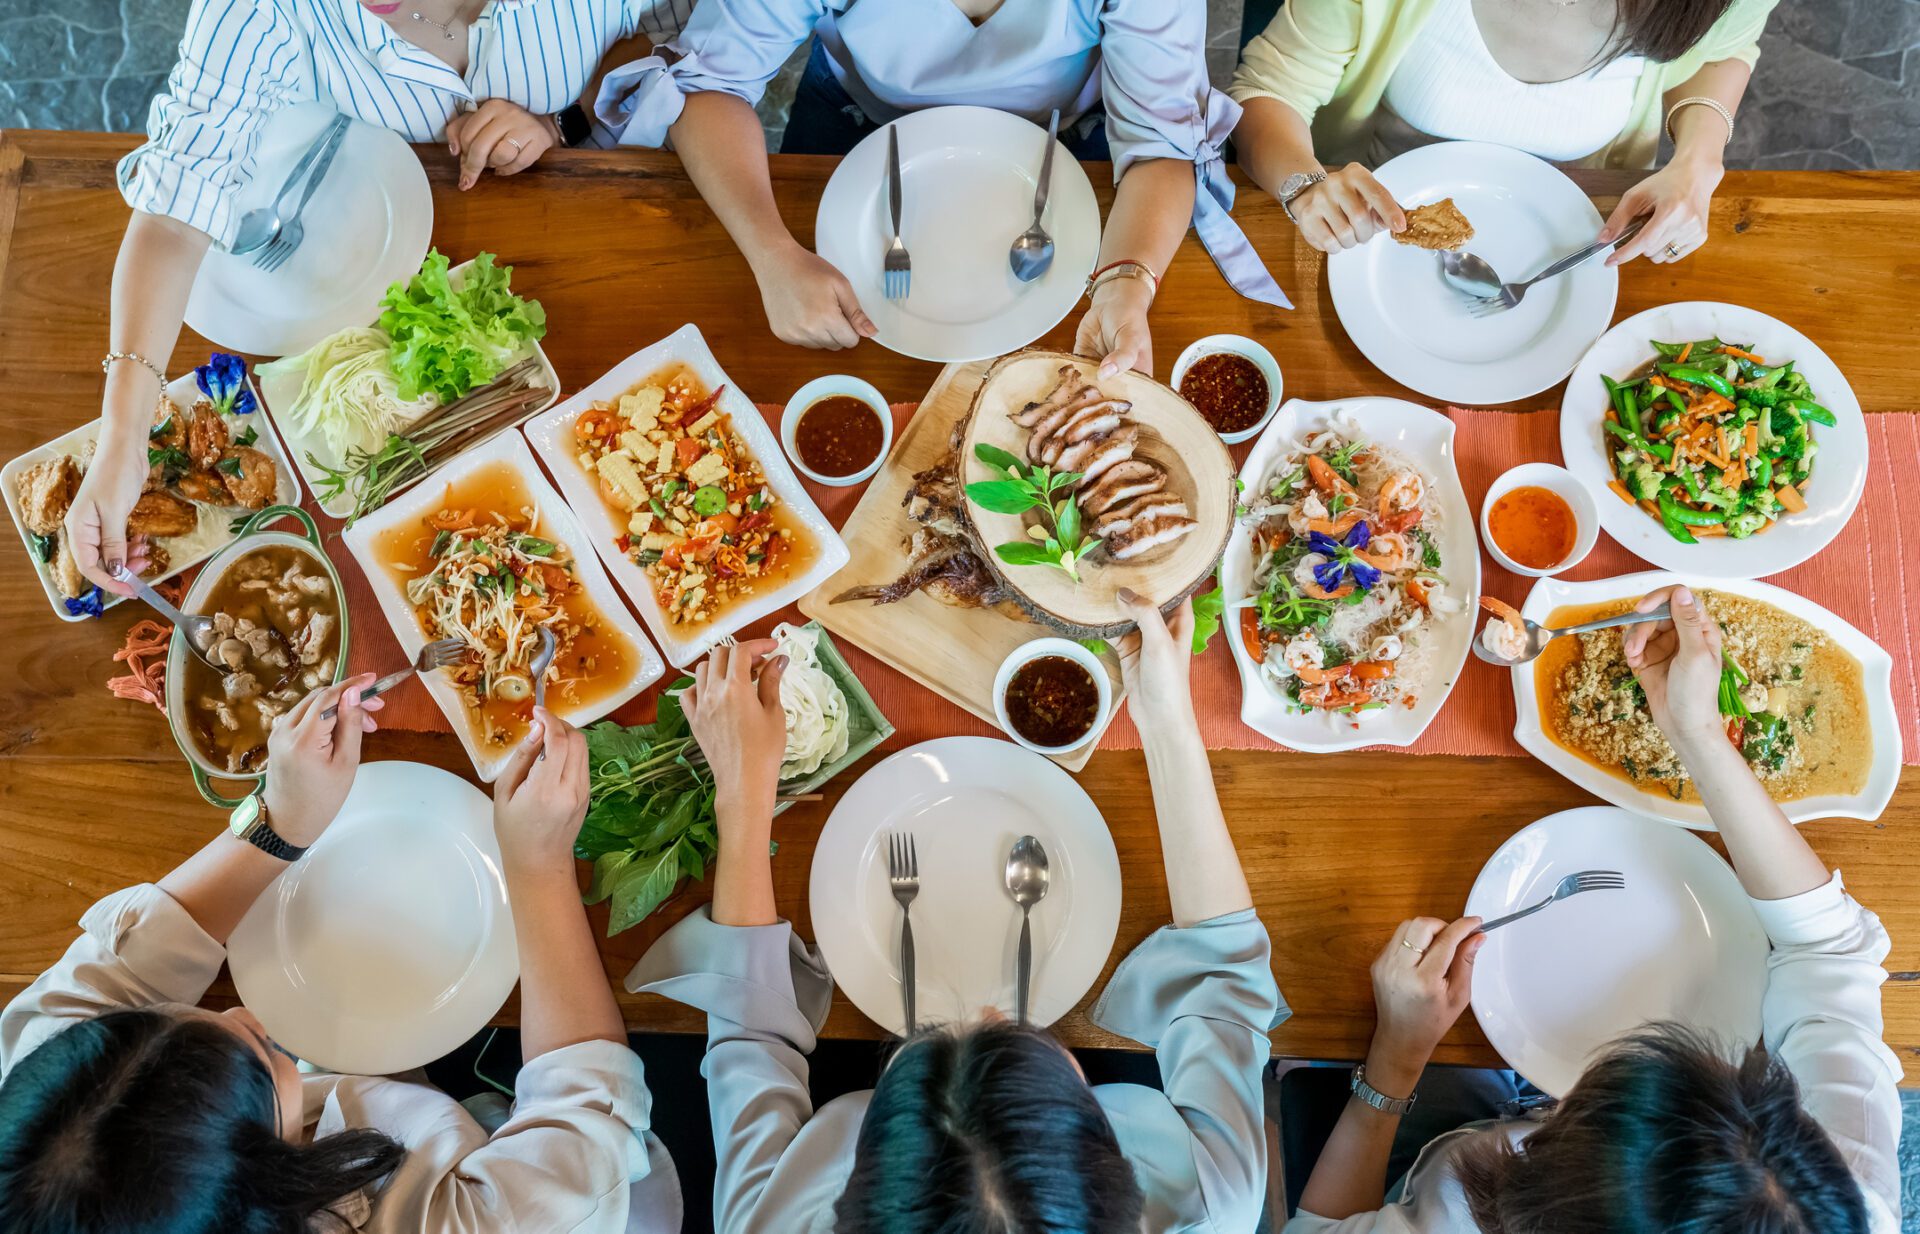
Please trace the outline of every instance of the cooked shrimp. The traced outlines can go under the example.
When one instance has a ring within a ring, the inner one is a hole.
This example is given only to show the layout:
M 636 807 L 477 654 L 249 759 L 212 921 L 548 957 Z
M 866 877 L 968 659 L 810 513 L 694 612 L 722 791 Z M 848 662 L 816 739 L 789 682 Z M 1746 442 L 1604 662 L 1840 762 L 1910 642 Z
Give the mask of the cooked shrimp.
M 1329 510 L 1319 494 L 1309 493 L 1297 503 L 1287 514 L 1287 526 L 1292 535 L 1299 537 L 1307 535 L 1315 522 L 1325 522 L 1329 517 Z
M 1510 605 L 1496 597 L 1482 595 L 1480 603 L 1491 615 L 1482 633 L 1481 640 L 1489 652 L 1504 660 L 1520 660 L 1528 654 L 1530 642 L 1521 614 Z
M 1378 495 L 1380 529 L 1389 532 L 1404 532 L 1419 523 L 1423 515 L 1424 481 L 1417 471 L 1409 470 L 1393 474 L 1381 485 Z
M 1325 649 L 1317 637 L 1312 632 L 1303 630 L 1293 636 L 1282 648 L 1282 661 L 1298 674 L 1303 670 L 1317 670 L 1323 667 L 1325 658 Z
M 1322 494 L 1343 493 L 1350 499 L 1357 499 L 1358 495 L 1352 485 L 1338 475 L 1333 468 L 1317 455 L 1309 454 L 1305 460 L 1309 478 L 1316 489 Z
M 1414 564 L 1415 556 L 1412 543 L 1407 536 L 1399 532 L 1382 532 L 1373 536 L 1366 550 L 1356 552 L 1356 556 L 1379 569 L 1390 572 L 1405 570 Z

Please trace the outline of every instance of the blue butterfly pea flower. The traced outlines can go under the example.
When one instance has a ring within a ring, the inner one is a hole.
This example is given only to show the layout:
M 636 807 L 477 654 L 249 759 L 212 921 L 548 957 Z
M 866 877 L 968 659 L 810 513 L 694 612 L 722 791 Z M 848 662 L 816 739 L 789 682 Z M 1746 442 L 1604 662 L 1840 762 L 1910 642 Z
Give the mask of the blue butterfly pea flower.
M 64 598 L 64 606 L 71 616 L 99 618 L 104 614 L 104 600 L 100 586 L 95 585 L 87 592 L 78 597 Z
M 236 415 L 247 415 L 256 410 L 257 403 L 246 380 L 247 364 L 240 356 L 215 351 L 207 364 L 197 367 L 194 372 L 198 389 L 208 397 L 220 412 Z

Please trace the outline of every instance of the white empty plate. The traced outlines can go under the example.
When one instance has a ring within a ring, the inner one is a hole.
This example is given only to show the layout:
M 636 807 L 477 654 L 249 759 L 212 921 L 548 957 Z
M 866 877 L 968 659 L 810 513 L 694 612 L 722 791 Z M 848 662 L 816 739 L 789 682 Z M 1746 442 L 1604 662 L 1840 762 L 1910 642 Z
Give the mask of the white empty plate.
M 479 1031 L 501 1007 L 518 979 L 517 949 L 488 797 L 458 777 L 428 765 L 391 761 L 362 765 L 340 814 L 308 852 L 268 886 L 230 937 L 229 963 L 238 994 L 274 1040 L 306 1061 L 335 1072 L 380 1075 L 408 1070 L 443 1056 Z
M 1031 1022 L 1049 1026 L 1078 1003 L 1103 970 L 1117 932 L 1121 900 L 1120 873 L 1112 838 L 1096 806 L 1070 775 L 1053 763 L 1003 740 L 953 736 L 907 748 L 874 766 L 842 796 L 820 834 L 810 874 L 809 900 L 817 942 L 836 983 L 863 1013 L 896 1036 L 905 1028 L 899 970 L 900 912 L 887 878 L 887 836 L 896 830 L 913 835 L 922 879 L 911 911 L 915 943 L 917 1016 L 921 1024 L 967 1022 L 991 1005 L 1013 1016 L 1020 911 L 1004 890 L 1004 865 L 1014 842 L 1024 834 L 1036 835 L 1049 855 L 1049 892 L 1032 910 Z
M 225 349 L 266 356 L 294 355 L 335 331 L 371 321 L 389 284 L 415 274 L 429 247 L 434 207 L 426 175 L 415 153 L 398 133 L 354 120 L 325 176 L 301 215 L 304 243 L 272 273 L 253 264 L 257 253 L 237 255 L 211 249 L 201 265 L 184 313 L 187 325 Z M 291 169 L 336 114 L 325 104 L 311 103 L 280 111 L 265 125 L 254 162 L 253 178 L 234 205 L 238 214 L 272 203 Z M 289 197 L 288 210 L 301 196 L 298 189 Z
M 949 105 L 913 112 L 863 138 L 835 169 L 820 200 L 816 224 L 816 252 L 849 278 L 859 302 L 877 328 L 876 342 L 895 351 L 926 360 L 958 362 L 1002 355 L 1031 343 L 1060 322 L 1081 298 L 1099 251 L 1100 215 L 1090 182 L 1078 161 L 1056 142 L 1049 199 L 1042 221 L 1055 241 L 1054 261 L 1042 278 L 1024 284 L 1012 274 L 1008 256 L 1011 244 L 1033 222 L 1033 206 L 1046 139 L 1046 131 L 1015 115 L 982 107 Z M 893 234 L 888 197 L 888 128 L 898 129 L 902 191 L 901 233 L 912 263 L 910 296 L 893 302 L 883 295 L 883 258 Z
M 1544 899 L 1565 875 L 1586 870 L 1618 870 L 1625 876 L 1625 889 L 1580 893 L 1488 935 L 1474 965 L 1472 1006 L 1480 1027 L 1508 1065 L 1556 1098 L 1570 1090 L 1597 1050 L 1653 1020 L 1679 1020 L 1736 1047 L 1758 1041 L 1770 943 L 1733 871 L 1708 845 L 1690 833 L 1611 806 L 1571 809 L 1542 819 L 1516 833 L 1489 859 L 1470 892 L 1465 912 L 1492 920 Z
M 1364 244 L 1329 256 L 1326 272 L 1337 315 L 1352 340 L 1373 364 L 1394 380 L 1431 397 L 1464 404 L 1496 404 L 1530 396 L 1561 381 L 1608 326 L 1617 296 L 1618 273 L 1599 258 L 1530 290 L 1518 307 L 1480 319 L 1470 315 L 1468 301 L 1443 280 L 1435 252 L 1399 243 L 1383 232 Z M 1594 240 L 1604 221 L 1583 191 L 1564 173 L 1536 157 L 1505 147 L 1473 142 L 1442 142 L 1417 148 L 1381 164 L 1375 176 L 1407 209 L 1451 197 L 1475 229 L 1464 249 L 1483 258 L 1507 281 L 1520 281 Z

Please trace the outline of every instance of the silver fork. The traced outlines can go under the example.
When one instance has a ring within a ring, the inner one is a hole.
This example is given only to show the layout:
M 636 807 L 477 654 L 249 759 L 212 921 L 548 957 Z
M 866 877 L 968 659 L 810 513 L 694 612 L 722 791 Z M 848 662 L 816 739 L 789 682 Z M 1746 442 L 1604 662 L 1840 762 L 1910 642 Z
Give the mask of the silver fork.
M 274 239 L 265 246 L 253 260 L 256 266 L 270 272 L 277 270 L 304 242 L 304 228 L 300 215 L 327 174 L 350 126 L 346 125 L 334 130 L 320 155 L 291 215 L 286 218 Z
M 1500 284 L 1497 293 L 1475 301 L 1469 307 L 1469 314 L 1477 318 L 1484 318 L 1518 306 L 1529 288 L 1538 283 L 1555 277 L 1585 263 L 1601 253 L 1619 246 L 1637 234 L 1645 224 L 1647 218 L 1643 217 L 1629 224 L 1618 237 L 1608 241 L 1598 241 L 1553 263 L 1536 275 L 1520 282 Z
M 412 675 L 455 666 L 467 657 L 467 645 L 462 639 L 449 638 L 432 641 L 423 646 L 411 666 L 382 677 L 361 693 L 362 702 L 389 691 Z M 338 705 L 328 707 L 322 714 L 322 719 L 332 719 L 337 715 Z
M 903 993 L 906 1035 L 912 1035 L 916 1028 L 915 999 L 915 969 L 914 946 L 910 918 L 910 905 L 920 889 L 914 838 L 910 833 L 892 833 L 888 839 L 888 872 L 891 891 L 902 911 L 902 931 L 900 949 L 900 969 Z
M 1569 874 L 1561 879 L 1550 895 L 1529 907 L 1481 925 L 1477 932 L 1486 933 L 1538 912 L 1556 902 L 1584 892 L 1607 889 L 1624 889 L 1624 878 L 1619 871 L 1605 870 L 1591 870 Z
M 885 298 L 892 300 L 906 299 L 910 294 L 911 274 L 910 256 L 901 236 L 902 193 L 897 130 L 897 126 L 891 124 L 888 129 L 888 195 L 893 237 L 884 257 L 883 287 Z

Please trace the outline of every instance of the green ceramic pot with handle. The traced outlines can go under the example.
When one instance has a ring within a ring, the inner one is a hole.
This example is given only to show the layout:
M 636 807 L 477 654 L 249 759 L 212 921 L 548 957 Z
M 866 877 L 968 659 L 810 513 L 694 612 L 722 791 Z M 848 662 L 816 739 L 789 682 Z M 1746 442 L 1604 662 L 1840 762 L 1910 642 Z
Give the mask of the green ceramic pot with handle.
M 215 587 L 233 566 L 261 548 L 282 546 L 299 552 L 326 576 L 332 589 L 338 617 L 336 654 L 332 682 L 337 682 L 346 676 L 350 622 L 340 576 L 323 549 L 320 532 L 312 517 L 297 507 L 276 504 L 254 513 L 244 522 L 234 540 L 204 566 L 179 603 L 183 613 L 201 613 Z M 175 741 L 188 762 L 198 792 L 209 804 L 230 810 L 258 791 L 269 770 L 264 766 L 248 772 L 232 773 L 201 749 L 191 729 L 185 696 L 187 660 L 193 653 L 183 632 L 175 629 L 170 645 L 165 678 L 166 710 Z M 213 780 L 245 785 L 245 791 L 236 797 L 227 797 L 214 787 Z M 267 528 L 268 524 L 290 517 L 301 526 L 301 534 Z

